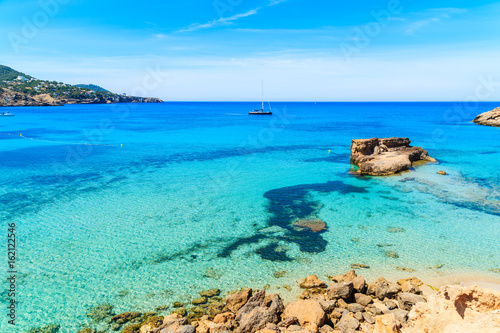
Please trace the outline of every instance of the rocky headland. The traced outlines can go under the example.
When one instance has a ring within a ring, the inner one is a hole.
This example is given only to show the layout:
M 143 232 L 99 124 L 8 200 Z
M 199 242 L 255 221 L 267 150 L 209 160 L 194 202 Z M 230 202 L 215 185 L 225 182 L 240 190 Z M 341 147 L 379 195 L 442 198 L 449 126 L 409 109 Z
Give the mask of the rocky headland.
M 500 127 L 500 107 L 498 107 L 491 111 L 486 112 L 479 115 L 473 120 L 473 122 L 480 125 L 491 126 Z
M 377 333 L 395 332 L 406 333 L 429 332 L 497 332 L 500 327 L 500 292 L 474 287 L 447 286 L 429 296 L 428 291 L 436 290 L 414 277 L 401 279 L 394 283 L 380 277 L 370 283 L 352 270 L 344 274 L 328 276 L 328 283 L 313 275 L 297 281 L 302 291 L 295 301 L 285 304 L 280 294 L 271 294 L 263 290 L 243 289 L 230 292 L 223 298 L 219 289 L 199 291 L 199 297 L 188 301 L 176 301 L 169 305 L 157 307 L 155 313 L 134 311 L 115 313 L 111 304 L 102 304 L 89 309 L 87 315 L 95 324 L 81 328 L 77 333 L 107 333 L 111 332 L 132 333 L 328 333 L 362 332 Z M 29 332 L 57 333 L 60 326 L 53 324 L 38 328 L 33 328 Z
M 416 147 L 410 146 L 411 141 L 407 138 L 394 138 L 387 138 L 357 139 L 352 141 L 351 148 L 351 162 L 360 168 L 356 171 L 362 175 L 383 176 L 395 174 L 399 172 L 407 170 L 411 168 L 413 163 L 417 161 L 423 161 L 436 162 L 436 160 L 428 155 L 427 151 L 420 147 Z
M 164 103 L 160 98 L 147 98 L 113 94 L 99 95 L 94 97 L 89 96 L 77 98 L 71 98 L 64 96 L 52 96 L 48 94 L 29 95 L 21 92 L 12 91 L 4 88 L 0 88 L 0 106 L 6 106 L 5 98 L 7 98 L 9 102 L 9 106 L 61 106 L 67 104 L 100 104 L 123 103 Z

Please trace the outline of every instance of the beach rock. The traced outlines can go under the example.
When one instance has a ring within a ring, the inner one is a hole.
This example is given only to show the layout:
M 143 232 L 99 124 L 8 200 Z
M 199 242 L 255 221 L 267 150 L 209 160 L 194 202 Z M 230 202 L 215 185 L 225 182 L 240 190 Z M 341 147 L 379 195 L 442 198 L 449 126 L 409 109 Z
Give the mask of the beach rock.
M 413 306 L 419 302 L 426 302 L 425 298 L 421 296 L 415 294 L 409 293 L 402 293 L 404 292 L 397 294 L 397 299 L 400 308 L 405 310 L 410 311 Z
M 322 333 L 329 333 L 334 332 L 334 330 L 331 326 L 327 325 L 323 325 L 325 326 L 321 327 L 319 332 Z
M 422 292 L 417 284 L 416 284 L 411 281 L 408 281 L 401 285 L 402 292 L 405 293 L 422 294 Z
M 296 229 L 303 230 L 307 230 L 316 233 L 322 232 L 327 230 L 327 227 L 325 222 L 319 219 L 296 219 L 292 224 Z
M 391 314 L 387 314 L 377 317 L 376 320 L 374 329 L 373 333 L 399 333 L 400 331 L 397 326 L 395 315 L 392 312 Z
M 299 283 L 300 288 L 306 289 L 315 288 L 324 288 L 326 285 L 326 283 L 322 281 L 320 281 L 318 277 L 316 275 L 313 275 L 309 276 L 303 281 Z
M 196 328 L 194 326 L 190 325 L 185 325 L 180 328 L 179 333 L 194 333 L 196 332 Z
M 394 283 L 387 281 L 384 277 L 380 277 L 368 285 L 367 294 L 372 295 L 376 297 L 381 300 L 385 298 L 392 298 L 401 291 L 401 287 Z
M 426 151 L 420 147 L 414 147 L 410 146 L 411 141 L 407 138 L 384 138 L 382 139 L 375 138 L 371 139 L 363 139 L 353 140 L 351 146 L 351 162 L 359 167 L 358 173 L 362 175 L 382 176 L 394 174 L 411 168 L 413 162 L 421 160 L 435 162 L 436 160 L 430 157 Z
M 200 291 L 199 294 L 201 297 L 210 298 L 216 296 L 218 296 L 220 293 L 220 289 L 215 288 L 213 289 L 202 291 Z
M 280 317 L 284 309 L 282 301 L 279 295 L 275 294 L 266 296 L 265 291 L 258 291 L 254 294 L 252 296 L 244 306 L 239 309 L 236 316 L 236 320 L 239 325 L 241 333 L 250 333 L 255 332 L 265 327 L 267 323 L 272 323 L 276 324 L 280 321 Z
M 365 311 L 370 313 L 375 316 L 378 316 L 383 314 L 384 312 L 380 309 L 374 305 L 372 303 L 365 308 Z
M 337 302 L 337 306 L 338 308 L 347 309 L 348 303 L 342 299 L 338 299 Z
M 369 305 L 373 300 L 371 297 L 361 293 L 356 293 L 354 296 L 356 303 L 357 303 L 365 307 Z
M 319 327 L 323 325 L 325 321 L 326 317 L 325 312 L 322 306 L 317 300 L 313 299 L 308 299 L 304 300 L 298 300 L 290 303 L 286 306 L 283 314 L 283 318 L 297 318 L 299 322 L 302 327 L 312 324 Z
M 367 285 L 365 280 L 364 277 L 360 276 L 356 276 L 352 281 L 354 290 L 359 293 L 365 293 L 366 289 L 367 289 Z
M 398 303 L 397 303 L 394 301 L 386 298 L 383 302 L 386 307 L 390 310 L 396 309 L 398 307 Z
M 338 303 L 334 300 L 328 300 L 318 299 L 318 301 L 322 307 L 325 312 L 325 313 L 329 313 L 333 311 L 335 308 L 337 304 Z
M 368 323 L 370 324 L 374 324 L 375 323 L 375 319 L 370 312 L 363 312 L 362 315 L 363 315 L 363 319 Z
M 407 322 L 408 316 L 409 311 L 404 310 L 395 308 L 397 309 L 395 309 L 391 310 L 391 314 L 392 313 L 395 315 L 397 326 L 400 327 Z
M 217 324 L 229 322 L 231 320 L 235 319 L 235 314 L 234 314 L 230 312 L 224 312 L 226 313 L 221 313 L 216 315 L 213 320 L 213 322 Z
M 354 289 L 353 287 L 353 283 L 354 282 L 350 281 L 349 282 L 345 282 L 335 283 L 330 284 L 326 290 L 326 294 L 329 300 L 340 298 L 344 299 L 345 300 L 351 298 Z
M 360 322 L 355 318 L 354 313 L 350 312 L 349 313 L 343 316 L 335 327 L 335 328 L 339 329 L 344 332 L 344 331 L 355 330 L 360 326 Z
M 235 312 L 236 312 L 244 306 L 252 295 L 252 289 L 243 289 L 245 290 L 240 291 L 229 296 L 226 300 L 226 306 L 230 311 Z
M 328 276 L 328 279 L 335 282 L 339 283 L 342 282 L 346 282 L 353 281 L 357 276 L 356 272 L 352 269 L 350 271 L 344 274 L 332 276 Z
M 278 327 L 282 327 L 287 328 L 292 325 L 298 324 L 298 319 L 295 317 L 290 317 L 286 318 L 286 316 L 279 324 L 278 322 Z
M 410 282 L 415 285 L 418 286 L 422 286 L 423 284 L 423 282 L 417 278 L 415 277 L 409 277 L 411 278 L 406 278 L 398 280 L 397 283 L 397 284 L 401 286 L 405 284 L 406 282 Z
M 479 115 L 472 121 L 475 123 L 481 125 L 489 126 L 500 127 L 500 107 L 498 107 L 491 111 L 486 112 Z
M 365 307 L 363 305 L 356 303 L 350 303 L 352 304 L 348 304 L 347 309 L 348 311 L 353 312 L 363 312 Z
M 405 333 L 435 332 L 451 332 L 458 333 L 481 332 L 500 332 L 500 292 L 481 288 L 474 286 L 470 287 L 448 286 L 444 286 L 437 294 L 429 296 L 428 303 L 420 302 L 414 306 L 409 314 L 409 320 L 405 328 Z
M 141 326 L 139 330 L 139 333 L 152 333 L 153 330 L 158 329 L 163 326 L 164 317 L 160 316 L 151 316 L 144 321 L 140 324 Z

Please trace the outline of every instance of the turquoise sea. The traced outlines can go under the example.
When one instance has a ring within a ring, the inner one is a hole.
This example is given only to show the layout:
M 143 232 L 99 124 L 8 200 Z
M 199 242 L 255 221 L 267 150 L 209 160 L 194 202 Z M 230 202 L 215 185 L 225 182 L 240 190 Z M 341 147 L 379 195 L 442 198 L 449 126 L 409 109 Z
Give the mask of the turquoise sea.
M 500 233 L 500 129 L 475 125 L 470 121 L 478 114 L 499 107 L 500 103 L 272 103 L 274 116 L 247 116 L 249 110 L 259 107 L 259 103 L 176 103 L 154 104 L 86 105 L 51 107 L 10 108 L 16 117 L 0 117 L 0 213 L 5 243 L 9 223 L 16 223 L 17 245 L 17 327 L 7 324 L 7 282 L 2 293 L 1 332 L 23 332 L 52 323 L 61 325 L 60 332 L 77 332 L 81 325 L 93 323 L 85 314 L 95 305 L 111 303 L 116 313 L 134 310 L 151 311 L 159 306 L 196 298 L 199 290 L 217 287 L 225 292 L 243 287 L 264 288 L 287 295 L 286 284 L 298 295 L 295 279 L 316 273 L 321 279 L 347 271 L 353 262 L 371 266 L 361 273 L 370 279 L 380 275 L 391 277 L 414 275 L 420 277 L 460 274 L 476 274 L 500 279 Z M 400 175 L 382 178 L 359 177 L 350 173 L 350 143 L 353 138 L 408 136 L 414 145 L 423 147 L 439 162 L 422 165 Z M 294 229 L 293 220 L 307 217 L 325 220 L 328 229 L 320 234 Z M 414 268 L 414 273 L 402 272 L 395 267 Z M 439 169 L 448 172 L 447 177 L 436 174 Z M 6 252 L 0 265 L 7 267 Z M 278 279 L 273 273 L 284 271 Z

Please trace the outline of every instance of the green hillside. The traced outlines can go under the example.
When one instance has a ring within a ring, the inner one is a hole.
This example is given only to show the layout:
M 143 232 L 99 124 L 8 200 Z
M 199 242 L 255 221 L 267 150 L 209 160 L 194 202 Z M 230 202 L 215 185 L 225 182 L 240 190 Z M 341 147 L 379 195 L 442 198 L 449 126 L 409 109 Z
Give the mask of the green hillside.
M 109 92 L 109 91 L 99 86 L 92 84 L 78 84 L 73 86 L 75 86 L 75 87 L 87 89 L 96 91 L 101 92 Z
M 12 69 L 12 68 L 6 66 L 0 65 L 0 81 L 9 81 L 13 80 L 19 76 L 23 76 L 29 79 L 31 76 L 25 74 Z

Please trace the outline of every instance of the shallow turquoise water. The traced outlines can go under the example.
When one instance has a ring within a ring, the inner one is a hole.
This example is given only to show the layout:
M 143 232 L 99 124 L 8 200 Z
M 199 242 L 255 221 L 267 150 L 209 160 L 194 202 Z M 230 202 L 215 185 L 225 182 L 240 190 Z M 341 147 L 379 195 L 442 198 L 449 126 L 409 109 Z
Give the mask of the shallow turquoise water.
M 499 103 L 482 103 L 469 110 L 452 103 L 273 103 L 274 117 L 252 117 L 245 114 L 255 103 L 167 103 L 159 105 L 99 105 L 12 109 L 16 116 L 0 119 L 0 213 L 5 229 L 8 222 L 17 223 L 19 285 L 18 326 L 12 330 L 3 314 L 0 332 L 18 332 L 52 323 L 61 324 L 61 332 L 76 332 L 80 324 L 92 322 L 85 314 L 93 305 L 113 303 L 116 312 L 138 309 L 149 311 L 177 300 L 190 300 L 202 289 L 217 287 L 227 291 L 245 286 L 261 288 L 268 283 L 273 291 L 284 292 L 283 284 L 296 288 L 295 279 L 314 273 L 321 277 L 346 271 L 352 262 L 371 265 L 364 276 L 407 274 L 395 269 L 399 266 L 414 268 L 418 277 L 466 272 L 500 277 L 489 269 L 500 268 L 500 150 L 500 129 L 475 125 L 469 121 L 477 114 L 495 108 Z M 405 136 L 426 149 L 440 164 L 427 164 L 398 176 L 382 178 L 361 178 L 350 174 L 349 148 L 352 138 Z M 325 220 L 329 230 L 319 234 L 299 232 L 290 225 L 295 218 L 309 216 Z M 275 271 L 288 271 L 282 279 L 274 278 Z M 398 258 L 386 257 L 386 250 L 397 252 Z M 389 227 L 402 228 L 404 232 L 388 233 Z M 469 114 L 454 118 L 455 109 Z M 444 177 L 435 173 L 442 169 L 450 174 Z M 88 142 L 88 146 L 66 144 Z

